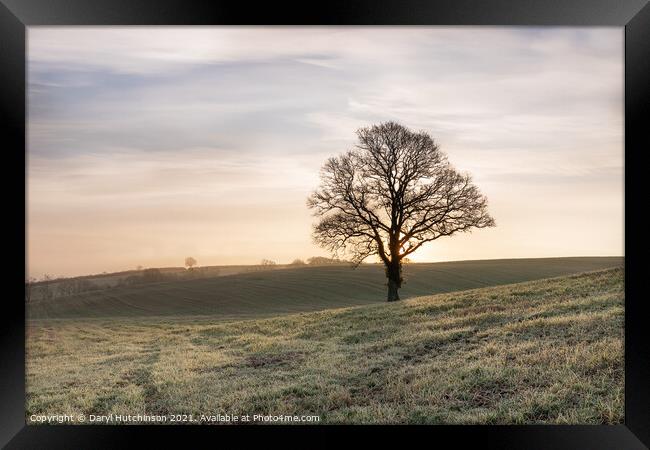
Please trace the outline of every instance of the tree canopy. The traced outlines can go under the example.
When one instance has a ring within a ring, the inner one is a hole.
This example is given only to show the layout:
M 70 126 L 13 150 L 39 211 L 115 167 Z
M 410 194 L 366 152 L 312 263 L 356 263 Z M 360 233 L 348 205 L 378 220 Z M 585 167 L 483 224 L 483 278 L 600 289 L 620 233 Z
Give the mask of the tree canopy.
M 347 254 L 357 265 L 371 255 L 377 255 L 386 266 L 389 280 L 401 287 L 401 260 L 414 252 L 427 242 L 476 228 L 495 227 L 495 222 L 487 210 L 487 199 L 472 182 L 470 175 L 461 173 L 454 169 L 432 138 L 425 131 L 414 132 L 395 122 L 387 122 L 357 130 L 358 142 L 354 148 L 340 155 L 329 158 L 321 169 L 321 185 L 308 199 L 308 205 L 319 219 L 314 228 L 314 239 L 320 245 L 336 254 Z

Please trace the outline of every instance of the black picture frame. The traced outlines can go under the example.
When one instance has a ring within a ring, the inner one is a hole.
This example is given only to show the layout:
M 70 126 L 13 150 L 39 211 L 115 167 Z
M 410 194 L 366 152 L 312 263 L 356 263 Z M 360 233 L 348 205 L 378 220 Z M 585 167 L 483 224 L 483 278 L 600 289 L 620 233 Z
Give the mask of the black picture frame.
M 650 6 L 646 0 L 566 0 L 559 2 L 540 0 L 375 1 L 366 0 L 295 4 L 270 2 L 255 4 L 230 0 L 200 1 L 163 0 L 0 0 L 0 122 L 2 126 L 4 173 L 2 177 L 4 200 L 10 204 L 4 215 L 5 236 L 12 245 L 12 253 L 4 258 L 7 262 L 4 273 L 10 275 L 5 285 L 2 312 L 0 373 L 2 380 L 1 389 L 0 443 L 8 448 L 107 448 L 135 446 L 138 441 L 151 445 L 151 438 L 168 444 L 176 440 L 186 444 L 188 439 L 201 438 L 218 445 L 226 438 L 237 438 L 240 445 L 250 437 L 263 438 L 267 444 L 282 439 L 281 444 L 288 445 L 297 437 L 308 439 L 315 445 L 332 443 L 340 433 L 360 433 L 375 441 L 384 440 L 396 432 L 408 432 L 410 442 L 432 443 L 453 442 L 453 448 L 478 445 L 495 448 L 556 449 L 640 449 L 650 447 L 650 352 L 646 346 L 648 334 L 644 271 L 648 235 L 644 231 L 644 157 L 650 146 L 645 118 L 650 117 Z M 617 26 L 625 29 L 625 424 L 609 426 L 492 426 L 346 427 L 342 426 L 258 427 L 253 430 L 239 427 L 93 426 L 25 426 L 25 311 L 20 288 L 24 278 L 25 244 L 25 133 L 26 27 L 34 25 L 164 25 L 496 25 Z

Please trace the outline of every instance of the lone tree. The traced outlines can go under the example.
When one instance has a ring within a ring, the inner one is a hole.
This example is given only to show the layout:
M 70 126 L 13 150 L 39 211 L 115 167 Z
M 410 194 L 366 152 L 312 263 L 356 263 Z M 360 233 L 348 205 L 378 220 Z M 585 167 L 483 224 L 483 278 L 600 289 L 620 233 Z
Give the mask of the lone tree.
M 190 269 L 192 269 L 193 266 L 197 264 L 197 262 L 195 258 L 191 257 L 186 257 L 185 260 L 185 266 L 186 266 Z
M 487 199 L 471 181 L 470 175 L 458 173 L 448 162 L 446 156 L 427 133 L 412 131 L 393 121 L 357 130 L 358 142 L 355 148 L 335 157 L 330 157 L 321 169 L 321 184 L 306 202 L 320 220 L 314 227 L 314 240 L 320 245 L 336 254 L 340 252 L 349 254 L 353 262 L 358 265 L 367 257 L 376 254 L 385 266 L 388 283 L 388 301 L 399 300 L 398 290 L 402 283 L 402 261 L 426 243 L 454 233 L 495 226 L 494 219 L 487 213 Z

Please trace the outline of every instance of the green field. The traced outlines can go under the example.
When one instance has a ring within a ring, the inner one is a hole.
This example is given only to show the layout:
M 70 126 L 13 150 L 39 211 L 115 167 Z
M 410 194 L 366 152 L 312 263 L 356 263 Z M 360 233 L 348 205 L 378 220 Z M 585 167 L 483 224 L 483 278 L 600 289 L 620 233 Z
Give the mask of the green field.
M 363 265 L 355 269 L 348 266 L 330 266 L 287 268 L 198 279 L 162 282 L 128 287 L 119 287 L 94 291 L 48 300 L 34 300 L 28 307 L 29 319 L 113 317 L 135 318 L 161 316 L 208 315 L 215 319 L 241 319 L 267 317 L 277 315 L 383 302 L 386 296 L 385 277 L 382 266 L 376 265 Z M 405 283 L 399 294 L 404 298 L 527 281 L 623 265 L 623 257 L 588 257 L 583 258 L 558 258 L 467 261 L 405 265 L 404 272 Z
M 86 315 L 94 308 L 104 307 L 91 318 L 28 321 L 27 333 L 27 383 L 26 418 L 34 414 L 192 414 L 195 420 L 202 414 L 316 414 L 322 423 L 426 423 L 430 424 L 619 423 L 623 421 L 623 366 L 624 271 L 620 268 L 508 285 L 423 296 L 402 301 L 238 321 L 223 321 L 237 315 L 228 294 L 251 300 L 241 306 L 247 316 L 263 305 L 270 305 L 263 314 L 308 309 L 310 298 L 320 309 L 346 303 L 347 299 L 370 303 L 383 299 L 383 289 L 370 282 L 378 273 L 374 267 L 350 272 L 351 280 L 341 280 L 342 268 L 308 268 L 294 271 L 279 271 L 254 277 L 229 278 L 233 285 L 228 292 L 206 293 L 210 286 L 227 287 L 216 280 L 200 280 L 200 287 L 191 287 L 191 282 L 167 285 L 175 292 L 161 298 L 159 308 L 140 309 L 141 305 L 154 305 L 156 292 L 165 292 L 164 286 L 149 287 L 145 297 L 132 293 L 130 299 L 86 297 L 61 304 L 65 314 L 54 314 L 53 306 L 42 307 L 40 317 Z M 448 290 L 511 282 L 512 278 L 539 278 L 542 270 L 576 271 L 578 260 L 560 260 L 566 264 L 554 267 L 550 260 L 500 262 L 491 268 L 483 262 L 414 265 L 405 291 L 413 295 L 428 286 Z M 171 315 L 178 298 L 187 298 L 188 304 L 176 308 L 203 315 Z M 590 265 L 621 265 L 617 260 L 583 260 L 581 264 Z M 136 321 L 118 316 L 120 309 L 137 312 Z M 310 284 L 312 289 L 309 299 L 298 301 Z M 168 317 L 142 317 L 155 311 Z M 278 286 L 278 292 L 263 286 Z

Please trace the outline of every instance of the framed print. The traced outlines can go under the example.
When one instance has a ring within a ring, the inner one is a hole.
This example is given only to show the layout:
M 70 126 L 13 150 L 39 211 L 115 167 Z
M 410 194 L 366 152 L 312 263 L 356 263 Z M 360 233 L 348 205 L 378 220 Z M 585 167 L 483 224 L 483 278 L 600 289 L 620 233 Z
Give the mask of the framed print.
M 7 235 L 23 268 L 11 261 L 3 326 L 3 398 L 2 443 L 9 448 L 114 448 L 157 439 L 203 439 L 332 440 L 341 435 L 370 435 L 379 441 L 399 433 L 462 447 L 548 449 L 643 449 L 650 444 L 644 287 L 643 178 L 649 66 L 650 8 L 643 0 L 618 3 L 575 1 L 549 6 L 541 2 L 333 2 L 316 11 L 266 3 L 257 7 L 229 2 L 102 2 L 2 0 L 2 107 L 7 165 L 5 197 L 11 201 Z M 24 301 L 19 296 L 20 276 L 24 278 Z

